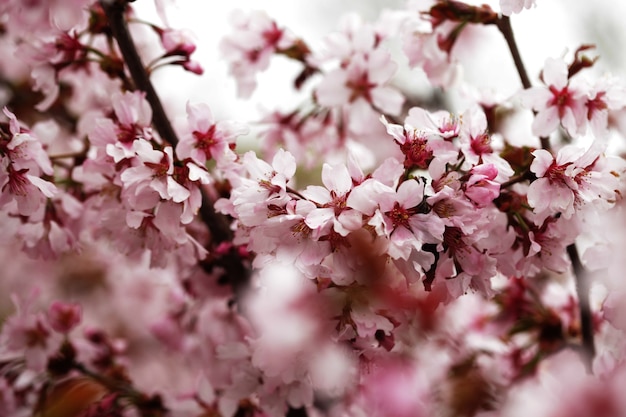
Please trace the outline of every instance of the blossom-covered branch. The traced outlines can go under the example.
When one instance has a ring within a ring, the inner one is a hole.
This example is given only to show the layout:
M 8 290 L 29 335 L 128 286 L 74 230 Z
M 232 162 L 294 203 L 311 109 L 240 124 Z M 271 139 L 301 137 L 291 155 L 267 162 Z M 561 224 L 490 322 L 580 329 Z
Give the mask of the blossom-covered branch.
M 500 7 L 445 0 L 417 1 L 367 20 L 353 13 L 342 18 L 337 29 L 321 39 L 304 39 L 263 11 L 236 11 L 219 47 L 238 95 L 254 101 L 259 72 L 272 71 L 274 57 L 291 60 L 294 76 L 279 79 L 299 97 L 298 104 L 263 110 L 261 119 L 249 125 L 217 116 L 212 98 L 165 111 L 149 76 L 167 66 L 198 76 L 204 68 L 192 58 L 197 46 L 191 33 L 168 25 L 166 1 L 156 1 L 161 23 L 145 21 L 127 0 L 86 0 L 35 2 L 8 1 L 0 5 L 0 49 L 19 58 L 0 63 L 0 78 L 7 87 L 0 132 L 0 259 L 4 266 L 0 287 L 0 415 L 55 417 L 195 417 L 486 416 L 623 415 L 626 346 L 623 259 L 614 255 L 623 245 L 625 160 L 621 154 L 625 133 L 619 121 L 626 108 L 626 83 L 618 77 L 596 75 L 591 69 L 602 64 L 589 43 L 557 58 L 549 51 L 534 87 L 524 67 L 509 18 L 536 5 L 534 0 L 501 0 Z M 478 64 L 491 35 L 509 46 L 516 69 L 495 64 L 501 55 L 490 52 L 488 65 L 511 84 L 503 94 L 486 74 L 479 89 L 464 68 Z M 431 87 L 412 85 L 419 78 Z

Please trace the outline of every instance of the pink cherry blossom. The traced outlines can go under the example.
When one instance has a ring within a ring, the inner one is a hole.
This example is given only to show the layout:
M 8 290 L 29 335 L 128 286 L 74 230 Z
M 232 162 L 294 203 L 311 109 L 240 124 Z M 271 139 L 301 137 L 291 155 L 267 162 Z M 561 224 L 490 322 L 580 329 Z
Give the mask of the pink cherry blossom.
M 167 54 L 174 55 L 180 54 L 188 57 L 190 55 L 196 50 L 196 46 L 192 39 L 192 35 L 186 30 L 164 29 L 161 34 L 161 41 Z
M 5 171 L 0 171 L 0 182 L 1 186 L 0 203 L 0 208 L 12 202 L 16 203 L 16 210 L 20 215 L 29 216 L 37 212 L 44 207 L 46 200 L 54 196 L 58 189 L 53 184 L 38 177 L 27 174 L 27 169 L 16 171 L 12 165 L 8 165 Z
M 194 104 L 187 103 L 187 114 L 189 126 L 188 131 L 181 139 L 176 148 L 176 153 L 179 158 L 183 160 L 189 158 L 201 166 L 204 166 L 209 159 L 215 159 L 219 164 L 229 160 L 233 161 L 235 157 L 232 151 L 235 147 L 236 137 L 247 133 L 247 128 L 235 122 L 225 121 L 215 122 L 210 108 L 205 104 Z
M 9 119 L 9 130 L 12 136 L 11 140 L 3 146 L 4 150 L 16 169 L 21 169 L 28 168 L 32 173 L 36 175 L 40 172 L 48 175 L 52 175 L 53 169 L 48 155 L 42 146 L 42 142 L 27 129 L 21 127 L 19 122 L 13 113 L 11 113 L 6 107 L 2 110 Z
M 567 64 L 561 59 L 548 58 L 545 63 L 543 71 L 543 81 L 546 87 L 534 87 L 522 92 L 520 97 L 524 105 L 537 111 L 532 127 L 534 134 L 538 136 L 549 136 L 561 124 L 570 135 L 575 136 L 585 128 L 585 93 L 569 82 Z
M 469 68 L 467 83 L 454 91 L 461 78 L 458 57 L 470 47 L 492 47 L 473 34 L 500 37 L 500 46 L 516 52 L 506 16 L 533 7 L 535 1 L 500 1 L 501 12 L 461 1 L 416 0 L 365 19 L 354 13 L 339 19 L 338 29 L 324 38 L 302 26 L 307 43 L 262 11 L 235 13 L 233 30 L 221 44 L 224 61 L 242 96 L 249 96 L 274 54 L 285 56 L 299 75 L 275 79 L 297 94 L 274 109 L 258 102 L 265 115 L 249 129 L 236 121 L 240 108 L 220 107 L 221 121 L 213 104 L 187 102 L 186 108 L 163 93 L 152 71 L 171 64 L 199 73 L 201 66 L 190 59 L 197 46 L 185 30 L 169 27 L 163 0 L 156 3 L 164 28 L 149 23 L 132 1 L 6 1 L 0 5 L 0 49 L 8 59 L 0 61 L 2 99 L 7 103 L 0 131 L 0 413 L 18 417 L 53 414 L 287 417 L 593 415 L 622 415 L 626 349 L 622 258 L 626 161 L 622 156 L 624 131 L 620 117 L 626 102 L 622 78 L 595 75 L 586 44 L 577 49 L 572 62 L 548 58 L 537 86 L 510 97 L 509 81 L 525 76 L 517 56 L 515 68 L 493 52 L 485 66 L 499 70 L 498 81 L 485 73 L 479 87 L 473 84 L 481 53 L 463 63 Z M 549 30 L 567 33 L 556 18 Z M 523 39 L 523 26 L 514 25 L 516 39 Z M 82 389 L 98 392 L 93 401 Z M 134 61 L 137 51 L 146 67 Z
M 439 136 L 443 128 L 437 128 L 436 133 L 431 132 L 429 124 L 420 123 L 420 117 L 415 117 L 416 113 L 421 115 L 426 113 L 413 112 L 418 108 L 413 108 L 409 113 L 404 126 L 388 123 L 384 117 L 381 118 L 382 123 L 386 126 L 387 133 L 393 137 L 400 146 L 400 149 L 405 156 L 404 165 L 406 169 L 418 168 L 419 169 L 427 169 L 435 158 L 443 163 L 455 161 L 458 152 L 453 144 L 443 139 Z
M 141 204 L 139 200 L 145 193 L 156 192 L 161 199 L 166 200 L 171 200 L 177 203 L 183 202 L 190 196 L 190 192 L 173 178 L 174 170 L 173 152 L 171 147 L 167 147 L 162 151 L 155 150 L 150 143 L 142 139 L 133 142 L 133 149 L 136 153 L 136 157 L 137 165 L 124 170 L 121 175 L 121 179 L 130 194 L 130 201 L 132 205 Z
M 495 167 L 497 174 L 497 181 L 503 182 L 509 179 L 514 173 L 508 162 L 501 157 L 497 151 L 498 149 L 493 136 L 488 133 L 486 116 L 483 111 L 476 109 L 470 109 L 462 114 L 463 123 L 460 132 L 460 146 L 466 161 L 467 165 L 491 164 Z
M 169 65 L 180 65 L 186 70 L 199 75 L 203 74 L 203 69 L 199 63 L 191 59 L 191 56 L 196 49 L 196 45 L 192 35 L 189 31 L 183 30 L 178 30 L 169 28 L 163 29 L 154 27 L 160 37 L 162 45 L 165 50 L 164 57 L 175 57 L 178 59 L 169 62 Z
M 497 168 L 492 164 L 484 164 L 473 167 L 470 172 L 470 176 L 466 184 L 465 195 L 479 207 L 484 207 L 492 203 L 494 199 L 498 197 L 500 193 L 500 184 L 494 181 L 498 174 Z
M 425 74 L 433 85 L 445 88 L 450 87 L 458 83 L 461 77 L 461 68 L 457 58 L 453 55 L 453 44 L 447 39 L 454 39 L 453 33 L 457 26 L 454 22 L 433 22 L 427 13 L 436 2 L 431 0 L 409 2 L 407 7 L 409 14 L 402 30 L 403 36 L 403 50 L 409 61 L 409 65 L 413 68 L 420 68 Z
M 325 187 L 317 186 L 309 186 L 302 194 L 307 198 L 315 203 L 318 207 L 307 215 L 305 222 L 314 232 L 316 237 L 320 237 L 328 234 L 333 231 L 345 237 L 351 230 L 355 230 L 361 227 L 361 214 L 348 208 L 346 203 L 349 193 L 352 188 L 352 179 L 345 165 L 332 166 L 328 164 L 324 164 L 322 171 L 322 181 Z
M 368 54 L 379 46 L 380 42 L 384 39 L 384 35 L 371 24 L 365 21 L 357 13 L 350 13 L 342 17 L 339 26 L 339 30 L 329 34 L 324 40 L 326 48 L 320 56 L 310 58 L 318 65 L 325 61 L 334 59 L 338 59 L 342 62 L 348 62 L 354 55 L 363 54 Z
M 607 133 L 609 118 L 609 111 L 620 109 L 626 106 L 626 88 L 615 78 L 606 76 L 598 80 L 597 83 L 589 88 L 585 104 L 587 112 L 587 117 L 591 130 L 595 136 L 600 137 L 605 136 Z
M 602 160 L 602 146 L 596 141 L 587 151 L 573 145 L 568 145 L 560 149 L 555 159 L 549 152 L 541 149 L 533 152 L 535 158 L 530 168 L 539 178 L 531 184 L 528 190 L 528 201 L 538 216 L 540 222 L 547 216 L 560 213 L 566 218 L 572 217 L 580 206 L 600 200 L 610 201 L 614 199 L 615 191 L 619 188 L 616 177 L 608 172 L 603 172 L 598 160 Z
M 107 155 L 113 158 L 115 162 L 135 156 L 132 148 L 134 139 L 142 138 L 149 141 L 152 137 L 151 128 L 152 110 L 142 92 L 127 92 L 123 94 L 117 92 L 111 99 L 116 121 L 106 118 L 98 118 L 89 133 L 89 139 L 97 146 L 105 149 Z
M 295 39 L 289 32 L 279 26 L 264 11 L 254 11 L 246 13 L 241 11 L 237 11 L 232 14 L 231 19 L 235 32 L 222 40 L 220 46 L 222 53 L 229 64 L 229 71 L 235 78 L 237 82 L 237 89 L 239 97 L 250 97 L 256 86 L 256 74 L 268 68 L 270 59 L 273 53 L 280 49 L 286 49 L 294 43 Z
M 44 150 L 40 141 L 27 130 L 21 127 L 14 114 L 5 108 L 4 113 L 9 119 L 9 131 L 6 136 L 11 139 L 0 141 L 0 208 L 12 204 L 11 209 L 24 216 L 29 216 L 42 211 L 47 199 L 53 197 L 58 191 L 54 184 L 40 177 L 44 174 L 51 175 L 53 172 L 50 160 Z
M 60 301 L 56 301 L 49 306 L 48 318 L 52 329 L 60 333 L 66 334 L 67 333 L 77 326 L 81 319 L 82 309 L 80 304 L 72 303 L 64 303 Z
M 503 15 L 508 16 L 512 15 L 512 14 L 521 12 L 524 9 L 529 9 L 535 6 L 535 0 L 500 0 L 500 4 L 501 10 Z
M 429 136 L 434 135 L 440 136 L 444 139 L 449 141 L 458 136 L 460 130 L 461 124 L 460 118 L 446 111 L 429 112 L 419 107 L 414 107 L 408 110 L 408 115 L 405 121 L 409 125 L 417 127 Z
M 32 306 L 30 304 L 35 300 L 24 300 L 20 299 L 14 294 L 12 298 L 17 310 L 16 315 L 11 316 L 3 326 L 3 331 L 0 335 L 0 352 L 5 354 L 8 352 L 23 352 L 28 368 L 39 372 L 44 370 L 49 355 L 55 351 L 59 343 L 59 339 L 53 337 L 43 315 L 31 311 Z
M 230 202 L 235 215 L 246 226 L 252 226 L 262 224 L 269 216 L 272 211 L 280 210 L 292 199 L 287 193 L 287 185 L 295 174 L 296 168 L 295 160 L 292 155 L 280 149 L 273 158 L 271 165 L 260 159 L 251 151 L 243 155 L 242 160 L 245 170 L 249 173 L 249 178 L 241 178 L 240 183 L 232 192 Z M 228 208 L 228 203 L 224 200 L 217 202 L 217 208 L 225 212 Z
M 412 180 L 401 183 L 394 195 L 381 196 L 380 204 L 380 210 L 383 214 L 384 228 L 390 239 L 388 253 L 394 259 L 408 259 L 412 251 L 420 251 L 423 244 L 430 243 L 439 243 L 443 240 L 444 225 L 440 218 L 431 214 L 421 213 L 419 206 L 425 198 L 423 182 Z M 431 265 L 422 266 L 426 268 Z
M 316 92 L 316 98 L 321 105 L 330 107 L 356 103 L 360 101 L 364 101 L 380 111 L 395 115 L 399 112 L 404 100 L 397 90 L 385 85 L 396 71 L 396 66 L 390 58 L 389 53 L 379 48 L 367 54 L 355 55 L 346 66 L 329 72 L 324 79 L 318 86 Z M 361 107 L 350 107 L 355 110 Z

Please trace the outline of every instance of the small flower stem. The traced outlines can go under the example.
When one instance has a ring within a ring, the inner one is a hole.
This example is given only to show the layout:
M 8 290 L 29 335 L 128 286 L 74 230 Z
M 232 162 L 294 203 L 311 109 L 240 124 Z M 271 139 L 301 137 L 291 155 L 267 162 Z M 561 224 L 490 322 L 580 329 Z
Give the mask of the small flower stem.
M 575 244 L 572 244 L 567 247 L 567 252 L 571 260 L 574 275 L 576 284 L 576 288 L 579 301 L 580 319 L 582 342 L 582 355 L 588 372 L 592 373 L 592 364 L 595 353 L 595 347 L 593 330 L 593 317 L 590 306 L 589 295 L 590 290 L 586 272 L 583 267 Z
M 500 187 L 502 189 L 507 188 L 517 183 L 525 181 L 529 179 L 529 173 L 530 173 L 529 169 L 526 169 L 526 170 L 519 174 L 510 178 L 510 179 L 502 183 Z

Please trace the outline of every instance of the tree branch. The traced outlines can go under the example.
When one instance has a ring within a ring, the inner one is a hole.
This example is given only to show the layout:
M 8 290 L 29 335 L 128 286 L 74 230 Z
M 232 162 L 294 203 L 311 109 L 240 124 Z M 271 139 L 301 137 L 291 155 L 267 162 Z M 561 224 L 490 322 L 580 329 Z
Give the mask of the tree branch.
M 503 35 L 511 53 L 518 73 L 524 89 L 531 88 L 531 83 L 520 55 L 510 22 L 510 18 L 507 16 L 502 16 L 497 20 L 496 24 L 498 28 Z
M 571 260 L 574 275 L 576 284 L 576 288 L 579 301 L 582 347 L 582 355 L 588 372 L 591 373 L 593 359 L 595 355 L 595 350 L 593 320 L 589 299 L 589 295 L 590 289 L 587 274 L 580 260 L 575 244 L 572 244 L 567 247 L 567 252 Z
M 593 329 L 593 320 L 589 300 L 589 286 L 586 272 L 580 260 L 575 244 L 572 244 L 567 247 L 567 252 L 572 264 L 573 271 L 579 303 L 581 330 L 582 356 L 588 371 L 591 372 L 592 361 L 595 355 L 595 349 Z M 533 87 L 531 83 L 525 68 L 518 48 L 515 40 L 510 22 L 509 16 L 500 16 L 495 24 L 503 35 L 510 50 L 523 87 L 526 89 Z M 548 137 L 540 137 L 541 145 L 543 149 L 550 150 L 551 146 Z
M 145 92 L 147 101 L 149 102 L 152 108 L 152 122 L 161 137 L 170 144 L 175 147 L 178 142 L 178 138 L 170 123 L 160 100 L 151 82 L 139 55 L 131 36 L 124 18 L 124 11 L 127 2 L 122 0 L 101 0 L 100 3 L 104 10 L 107 17 L 112 34 L 118 45 L 128 69 L 137 89 Z
M 504 37 L 510 51 L 524 90 L 532 87 L 531 82 L 522 60 L 513 32 L 509 16 L 500 16 L 496 22 L 496 25 Z M 550 142 L 548 137 L 539 137 L 542 149 L 550 150 Z
M 116 41 L 136 88 L 145 92 L 146 98 L 152 109 L 152 123 L 162 139 L 174 147 L 178 144 L 179 140 L 167 116 L 157 93 L 142 62 L 127 26 L 124 16 L 124 12 L 127 2 L 123 0 L 101 0 L 100 3 L 106 14 L 112 34 Z M 233 234 L 230 229 L 228 220 L 223 216 L 215 211 L 213 202 L 204 190 L 202 190 L 202 205 L 200 211 L 200 216 L 211 232 L 212 239 L 215 244 L 232 240 Z

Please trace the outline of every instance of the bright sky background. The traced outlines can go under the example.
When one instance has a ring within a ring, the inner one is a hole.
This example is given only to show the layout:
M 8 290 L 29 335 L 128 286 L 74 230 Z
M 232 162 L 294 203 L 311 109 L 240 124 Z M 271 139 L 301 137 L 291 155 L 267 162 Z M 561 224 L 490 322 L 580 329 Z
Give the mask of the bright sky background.
M 342 14 L 356 9 L 367 20 L 372 20 L 382 8 L 399 8 L 405 3 L 400 0 L 289 0 L 233 0 L 226 2 L 203 0 L 171 0 L 168 14 L 172 28 L 189 28 L 196 35 L 198 48 L 193 57 L 205 68 L 205 74 L 199 77 L 178 68 L 166 69 L 155 74 L 155 82 L 171 114 L 184 114 L 185 101 L 209 103 L 217 119 L 229 118 L 244 121 L 258 118 L 260 108 L 288 108 L 296 103 L 290 85 L 292 78 L 285 78 L 285 72 L 294 74 L 298 67 L 291 66 L 286 60 L 274 59 L 268 71 L 259 76 L 259 87 L 250 100 L 236 100 L 234 80 L 228 76 L 226 64 L 219 56 L 218 44 L 222 36 L 230 32 L 229 17 L 234 9 L 263 9 L 281 25 L 286 26 L 315 48 L 323 45 L 323 36 L 337 28 Z M 597 68 L 619 75 L 626 74 L 626 55 L 624 51 L 626 40 L 623 19 L 626 14 L 626 0 L 536 0 L 537 7 L 512 17 L 512 23 L 521 52 L 531 78 L 535 80 L 546 57 L 555 57 L 574 50 L 582 43 L 596 43 L 601 58 Z M 464 57 L 472 64 L 467 66 L 466 77 L 479 87 L 493 89 L 509 94 L 520 86 L 510 55 L 499 33 L 493 27 L 477 31 L 480 48 Z M 140 17 L 158 23 L 153 1 L 142 0 L 133 3 Z M 402 74 L 401 82 L 424 82 L 419 69 Z M 477 3 L 490 3 L 495 10 L 499 9 L 497 0 L 481 1 Z

